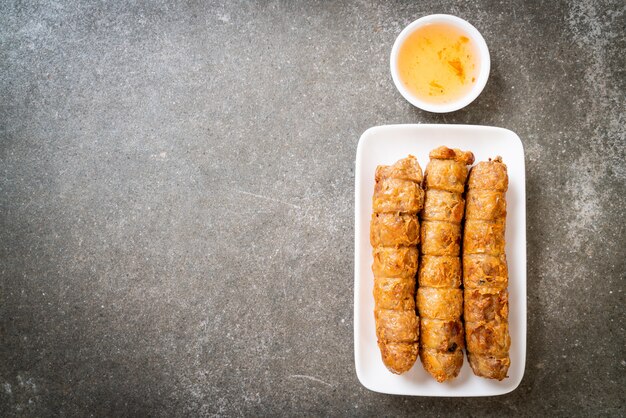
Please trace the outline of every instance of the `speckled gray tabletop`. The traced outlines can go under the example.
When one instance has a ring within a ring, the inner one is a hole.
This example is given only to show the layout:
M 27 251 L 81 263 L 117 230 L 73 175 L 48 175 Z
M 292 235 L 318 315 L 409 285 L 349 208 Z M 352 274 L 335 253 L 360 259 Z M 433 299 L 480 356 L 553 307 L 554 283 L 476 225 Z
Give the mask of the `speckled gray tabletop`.
M 625 250 L 626 142 L 625 5 L 623 1 L 477 2 L 459 1 L 365 2 L 154 2 L 2 1 L 0 9 L 0 416 L 368 415 L 509 416 L 626 415 Z M 525 145 L 527 170 L 528 338 L 526 373 L 518 390 L 496 398 L 448 399 L 399 397 L 372 393 L 358 384 L 353 361 L 353 232 L 354 161 L 358 138 L 365 129 L 378 124 L 423 122 L 497 125 L 516 131 Z M 470 21 L 484 34 L 492 54 L 492 74 L 483 94 L 467 109 L 443 116 L 413 109 L 394 89 L 388 70 L 388 54 L 396 35 L 412 20 L 435 11 L 456 14 Z

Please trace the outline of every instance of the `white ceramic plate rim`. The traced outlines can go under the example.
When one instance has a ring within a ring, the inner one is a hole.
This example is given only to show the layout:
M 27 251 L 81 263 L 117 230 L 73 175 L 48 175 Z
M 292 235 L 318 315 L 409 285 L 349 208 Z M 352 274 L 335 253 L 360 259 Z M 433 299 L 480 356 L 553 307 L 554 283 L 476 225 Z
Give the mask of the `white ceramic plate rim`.
M 525 174 L 523 146 L 518 136 L 513 132 L 504 128 L 470 125 L 439 125 L 416 124 L 412 125 L 389 125 L 373 127 L 364 132 L 359 141 L 357 149 L 355 177 L 355 265 L 354 288 L 354 332 L 355 364 L 358 380 L 368 389 L 381 393 L 418 396 L 446 396 L 450 397 L 493 396 L 509 393 L 517 388 L 524 374 L 526 354 L 526 239 Z M 459 378 L 440 385 L 425 372 L 419 360 L 409 372 L 400 376 L 392 375 L 383 365 L 376 343 L 373 315 L 373 276 L 371 270 L 371 247 L 369 243 L 369 220 L 371 216 L 371 199 L 375 165 L 391 163 L 410 154 L 415 155 L 424 169 L 428 160 L 428 152 L 439 144 L 475 151 L 477 162 L 498 155 L 502 156 L 509 169 L 508 211 L 506 236 L 507 242 L 506 250 L 509 264 L 510 322 L 512 343 L 511 350 L 511 365 L 508 378 L 500 382 L 473 376 L 466 357 Z

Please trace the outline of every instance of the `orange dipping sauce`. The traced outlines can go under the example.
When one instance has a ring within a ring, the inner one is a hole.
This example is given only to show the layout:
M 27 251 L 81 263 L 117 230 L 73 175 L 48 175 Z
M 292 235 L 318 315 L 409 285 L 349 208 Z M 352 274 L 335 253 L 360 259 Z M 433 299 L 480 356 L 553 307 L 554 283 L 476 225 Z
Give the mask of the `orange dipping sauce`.
M 397 62 L 399 75 L 402 83 L 411 93 L 424 102 L 443 104 L 453 102 L 467 94 L 472 88 L 476 81 L 480 70 L 479 59 L 479 53 L 473 41 L 462 31 L 454 26 L 442 23 L 433 23 L 418 29 L 410 35 L 406 39 L 400 47 Z

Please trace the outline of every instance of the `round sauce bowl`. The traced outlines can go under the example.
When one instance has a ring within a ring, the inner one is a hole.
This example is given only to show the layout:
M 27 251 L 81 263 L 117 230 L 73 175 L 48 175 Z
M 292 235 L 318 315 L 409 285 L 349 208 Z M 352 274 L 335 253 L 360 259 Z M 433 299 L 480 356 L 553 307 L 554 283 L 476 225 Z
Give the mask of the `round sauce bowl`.
M 408 102 L 423 110 L 436 113 L 444 113 L 456 111 L 466 106 L 476 99 L 486 85 L 490 70 L 490 56 L 486 42 L 478 30 L 465 20 L 451 15 L 437 14 L 423 17 L 408 25 L 397 38 L 393 46 L 390 58 L 390 70 L 396 88 Z

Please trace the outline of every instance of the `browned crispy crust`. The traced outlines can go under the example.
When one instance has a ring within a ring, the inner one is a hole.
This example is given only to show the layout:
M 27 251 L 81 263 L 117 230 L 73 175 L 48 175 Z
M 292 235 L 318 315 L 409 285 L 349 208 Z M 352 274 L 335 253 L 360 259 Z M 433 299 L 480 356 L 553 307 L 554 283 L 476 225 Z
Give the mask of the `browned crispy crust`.
M 391 166 L 378 166 L 375 173 L 375 181 L 378 182 L 383 179 L 390 178 L 412 181 L 420 186 L 423 180 L 423 175 L 421 167 L 413 155 L 410 155 L 403 159 L 399 160 Z
M 390 371 L 396 374 L 401 374 L 411 369 L 417 359 L 418 353 L 418 344 L 414 342 L 407 343 L 387 342 L 378 340 L 378 344 L 383 362 Z
M 420 358 L 426 370 L 440 383 L 454 378 L 458 375 L 463 362 L 464 332 L 461 318 L 463 307 L 463 292 L 459 287 L 461 283 L 461 265 L 459 257 L 461 242 L 461 222 L 464 214 L 465 202 L 462 195 L 468 173 L 467 165 L 474 161 L 473 153 L 445 147 L 440 147 L 430 152 L 430 160 L 425 173 L 425 197 L 420 230 L 421 256 L 421 264 L 418 277 L 419 285 L 416 297 L 416 303 L 420 317 Z
M 375 309 L 405 310 L 408 311 L 415 311 L 415 279 L 380 277 L 374 279 L 374 291 Z
M 458 257 L 461 241 L 461 225 L 447 222 L 437 221 L 423 221 L 420 230 L 421 253 L 425 255 L 454 256 Z
M 373 207 L 374 213 L 382 213 L 391 212 L 396 213 L 415 214 L 419 212 L 423 205 L 423 192 L 419 184 L 409 180 L 398 179 L 394 178 L 383 178 L 375 184 L 373 203 Z
M 505 192 L 501 191 L 491 190 L 469 189 L 466 198 L 466 214 L 467 218 L 475 220 L 483 220 L 502 219 L 506 217 L 506 203 Z
M 389 277 L 414 278 L 418 267 L 418 252 L 416 246 L 398 247 L 379 247 L 373 248 L 373 262 L 372 269 L 375 277 Z
M 453 353 L 460 347 L 464 347 L 464 329 L 460 320 L 443 320 L 422 318 L 420 322 L 421 327 L 420 332 L 422 336 L 421 343 L 423 348 L 436 350 L 440 352 Z
M 492 379 L 502 380 L 507 377 L 507 373 L 510 365 L 510 360 L 508 356 L 504 357 L 494 357 L 486 355 L 473 355 L 468 352 L 468 357 L 469 363 L 474 373 L 479 376 Z
M 417 304 L 421 316 L 426 319 L 455 320 L 459 319 L 462 313 L 463 307 L 463 293 L 461 289 L 457 288 L 442 288 L 420 287 L 417 292 Z
M 421 347 L 420 350 L 420 358 L 425 370 L 439 382 L 441 383 L 457 377 L 463 364 L 463 351 L 459 349 L 451 353 L 439 351 L 439 350 L 425 348 Z
M 463 269 L 465 333 L 469 364 L 477 376 L 500 380 L 506 377 L 510 363 L 509 353 L 510 339 L 508 328 L 508 275 L 505 251 L 505 231 L 506 209 L 505 193 L 508 187 L 508 178 L 505 165 L 500 157 L 477 164 L 470 172 L 468 183 L 466 218 L 463 241 Z
M 422 255 L 420 262 L 420 266 L 418 278 L 420 287 L 445 288 L 458 288 L 461 284 L 461 263 L 458 256 L 438 256 Z
M 373 213 L 371 221 L 370 236 L 370 240 L 373 247 L 384 246 L 389 247 L 414 246 L 418 244 L 419 238 L 419 222 L 416 216 L 407 214 L 389 213 Z
M 414 310 L 403 310 L 381 309 L 375 309 L 376 329 L 376 333 L 379 341 L 392 342 L 403 342 L 412 343 L 418 340 L 418 320 Z
M 504 254 L 505 240 L 505 223 L 503 217 L 495 220 L 482 220 L 466 219 L 465 224 L 463 242 L 464 253 L 469 254 L 489 254 L 497 256 Z
M 418 254 L 419 228 L 418 213 L 423 207 L 423 192 L 420 184 L 423 180 L 422 171 L 415 157 L 410 156 L 390 166 L 380 166 L 376 169 L 373 202 L 373 214 L 370 224 L 370 239 L 373 249 L 374 298 L 375 304 L 374 314 L 378 344 L 383 362 L 391 372 L 398 374 L 408 371 L 414 364 L 418 355 L 419 321 L 415 309 L 415 278 L 418 267 Z
M 465 302 L 464 319 L 468 322 L 488 322 L 492 321 L 501 322 L 506 322 L 508 319 L 508 291 L 505 289 L 490 288 L 482 286 L 477 288 L 469 288 L 464 294 L 464 304 Z
M 472 173 L 469 177 L 468 182 L 468 190 L 488 190 L 505 192 L 508 188 L 508 177 L 506 165 L 502 162 L 502 158 L 498 156 L 492 160 L 478 163 L 472 169 Z
M 424 209 L 422 211 L 421 216 L 423 220 L 433 220 L 443 221 L 460 224 L 462 220 L 464 212 L 465 202 L 461 194 L 433 189 L 425 195 Z
M 429 154 L 430 159 L 447 160 L 453 160 L 460 163 L 464 165 L 470 165 L 474 163 L 474 154 L 470 151 L 463 151 L 457 148 L 451 149 L 445 146 L 441 146 L 432 150 Z
M 427 167 L 425 177 L 425 190 L 438 190 L 451 192 L 460 194 L 464 192 L 465 186 L 465 180 L 468 174 L 468 170 L 466 166 L 459 162 L 452 160 L 443 160 L 431 159 Z
M 484 286 L 498 288 L 506 288 L 508 284 L 508 278 L 506 256 L 503 254 L 496 256 L 485 254 L 463 254 L 463 267 L 464 286 L 468 288 L 474 288 Z
M 473 356 L 485 355 L 497 357 L 501 358 L 507 356 L 510 345 L 510 339 L 508 331 L 508 326 L 507 322 L 490 321 L 484 322 L 472 322 L 466 321 L 465 325 L 467 349 Z

